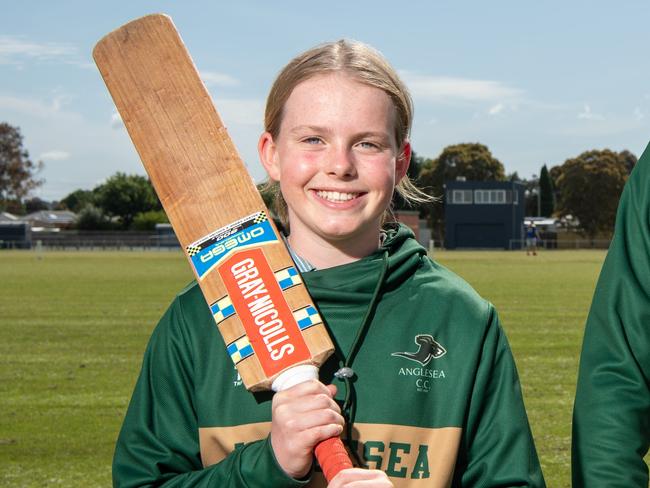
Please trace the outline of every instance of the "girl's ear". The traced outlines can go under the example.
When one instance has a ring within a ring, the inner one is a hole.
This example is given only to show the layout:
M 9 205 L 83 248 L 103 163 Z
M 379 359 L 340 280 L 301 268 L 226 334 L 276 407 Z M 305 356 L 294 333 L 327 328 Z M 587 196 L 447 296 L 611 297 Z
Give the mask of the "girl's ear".
M 261 162 L 271 179 L 279 182 L 281 173 L 278 158 L 277 149 L 272 136 L 269 132 L 264 132 L 260 137 L 258 144 L 258 153 Z
M 409 167 L 411 156 L 412 151 L 410 143 L 408 140 L 405 140 L 403 144 L 399 155 L 396 160 L 395 183 L 396 184 L 405 176 Z

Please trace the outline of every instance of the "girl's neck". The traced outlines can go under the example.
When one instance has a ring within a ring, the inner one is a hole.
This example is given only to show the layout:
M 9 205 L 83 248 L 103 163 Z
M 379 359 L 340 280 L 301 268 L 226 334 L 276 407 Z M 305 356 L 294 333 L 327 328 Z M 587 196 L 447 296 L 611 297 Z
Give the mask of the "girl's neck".
M 313 234 L 304 234 L 293 232 L 288 236 L 288 240 L 291 247 L 299 256 L 307 261 L 317 269 L 323 269 L 346 264 L 356 261 L 371 254 L 379 248 L 380 244 L 380 231 L 378 228 L 375 236 L 367 236 L 363 239 L 352 239 L 328 240 Z

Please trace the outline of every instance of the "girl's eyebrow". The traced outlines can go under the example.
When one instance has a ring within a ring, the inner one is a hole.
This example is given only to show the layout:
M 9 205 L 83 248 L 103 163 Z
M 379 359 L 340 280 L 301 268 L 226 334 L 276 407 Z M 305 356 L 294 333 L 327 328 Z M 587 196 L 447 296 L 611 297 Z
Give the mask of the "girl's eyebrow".
M 324 133 L 328 134 L 332 131 L 326 127 L 311 125 L 302 125 L 291 128 L 290 133 L 294 134 L 315 133 Z
M 298 135 L 303 135 L 306 133 L 329 134 L 333 131 L 327 127 L 311 125 L 302 125 L 291 128 L 290 133 Z M 381 131 L 368 131 L 354 134 L 354 139 L 372 138 L 376 138 L 380 140 L 389 140 L 391 135 L 391 134 Z
M 376 138 L 380 140 L 389 140 L 391 135 L 391 134 L 381 131 L 366 131 L 368 132 L 364 132 L 357 134 L 356 133 L 356 137 L 360 139 L 367 138 Z

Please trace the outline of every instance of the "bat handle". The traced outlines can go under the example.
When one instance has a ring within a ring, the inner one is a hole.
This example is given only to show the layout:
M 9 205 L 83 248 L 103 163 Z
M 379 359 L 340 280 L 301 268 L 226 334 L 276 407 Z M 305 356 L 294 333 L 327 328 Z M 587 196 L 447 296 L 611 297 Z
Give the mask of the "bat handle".
M 343 469 L 351 468 L 353 465 L 340 437 L 334 437 L 320 442 L 315 448 L 315 455 L 323 471 L 325 477 L 329 483 L 335 475 Z M 318 379 L 318 369 L 312 365 L 298 365 L 282 373 L 272 382 L 272 389 L 275 391 L 282 391 L 302 382 L 312 379 Z
M 351 460 L 340 438 L 341 437 L 333 437 L 320 442 L 315 448 L 315 455 L 323 471 L 325 477 L 328 483 L 342 470 L 353 467 Z

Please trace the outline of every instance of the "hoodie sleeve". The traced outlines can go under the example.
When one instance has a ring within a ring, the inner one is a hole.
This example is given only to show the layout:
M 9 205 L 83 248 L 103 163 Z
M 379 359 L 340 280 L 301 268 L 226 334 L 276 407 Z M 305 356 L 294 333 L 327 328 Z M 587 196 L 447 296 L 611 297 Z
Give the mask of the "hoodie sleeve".
M 580 487 L 602 486 L 627 488 L 648 486 L 648 469 L 643 459 L 649 448 L 650 434 L 650 146 L 638 162 L 627 183 L 619 203 L 614 237 L 602 268 L 586 323 L 573 416 L 572 459 L 573 486 Z
M 459 485 L 463 487 L 479 487 L 483 488 L 500 487 L 545 487 L 544 481 L 525 410 L 516 368 L 506 337 L 501 326 L 496 312 L 490 304 L 488 312 L 488 324 L 484 339 L 480 360 L 471 397 L 461 453 L 459 461 L 465 465 L 458 474 L 461 478 Z
M 116 446 L 113 463 L 113 486 L 126 488 L 159 486 L 170 487 L 247 487 L 252 486 L 285 487 L 302 486 L 306 483 L 289 478 L 277 463 L 268 439 L 250 443 L 237 449 L 217 464 L 204 468 L 201 461 L 193 383 L 193 365 L 192 350 L 186 331 L 182 310 L 178 298 L 163 317 L 153 333 L 145 354 L 142 367 Z

